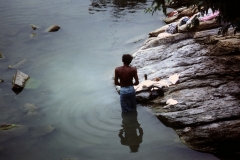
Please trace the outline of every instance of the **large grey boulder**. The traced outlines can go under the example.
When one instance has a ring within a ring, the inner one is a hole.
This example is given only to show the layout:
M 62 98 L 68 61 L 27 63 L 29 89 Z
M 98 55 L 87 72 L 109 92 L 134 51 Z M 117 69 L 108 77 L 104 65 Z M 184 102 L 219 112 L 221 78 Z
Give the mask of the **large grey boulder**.
M 153 99 L 144 99 L 152 104 L 151 108 L 157 117 L 166 125 L 173 128 L 178 134 L 183 142 L 191 148 L 199 151 L 210 152 L 216 152 L 221 148 L 231 148 L 231 145 L 240 139 L 239 129 L 240 119 L 240 35 L 230 35 L 225 37 L 217 35 L 218 29 L 212 29 L 199 32 L 191 32 L 174 34 L 164 38 L 155 37 L 148 40 L 134 55 L 132 63 L 138 70 L 138 74 L 140 78 L 140 82 L 144 81 L 144 74 L 147 74 L 149 79 L 153 79 L 157 77 L 166 78 L 173 74 L 180 74 L 179 80 L 175 85 L 171 85 L 165 89 L 164 96 Z M 178 103 L 174 105 L 167 105 L 166 101 L 170 98 L 176 99 Z

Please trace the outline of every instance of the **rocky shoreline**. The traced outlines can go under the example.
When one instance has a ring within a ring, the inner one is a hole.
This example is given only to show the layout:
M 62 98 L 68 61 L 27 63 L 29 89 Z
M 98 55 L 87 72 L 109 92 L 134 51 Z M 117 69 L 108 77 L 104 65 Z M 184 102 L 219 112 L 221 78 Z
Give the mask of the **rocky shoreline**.
M 131 64 L 138 69 L 138 74 L 141 82 L 145 81 L 144 76 L 146 74 L 149 80 L 155 81 L 157 79 L 167 79 L 170 75 L 179 74 L 179 79 L 177 83 L 169 86 L 162 87 L 165 96 L 151 97 L 151 89 L 143 90 L 137 93 L 137 101 L 143 105 L 150 107 L 155 114 L 165 125 L 174 129 L 184 144 L 195 150 L 204 152 L 217 153 L 224 151 L 238 154 L 240 135 L 239 133 L 240 127 L 240 34 L 233 34 L 233 28 L 230 28 L 227 35 L 218 35 L 220 25 L 214 25 L 205 29 L 196 29 L 181 33 L 168 34 L 161 32 L 154 36 L 149 38 L 137 52 L 133 54 L 134 58 Z M 166 104 L 167 100 L 171 98 L 177 100 L 178 104 L 172 105 Z

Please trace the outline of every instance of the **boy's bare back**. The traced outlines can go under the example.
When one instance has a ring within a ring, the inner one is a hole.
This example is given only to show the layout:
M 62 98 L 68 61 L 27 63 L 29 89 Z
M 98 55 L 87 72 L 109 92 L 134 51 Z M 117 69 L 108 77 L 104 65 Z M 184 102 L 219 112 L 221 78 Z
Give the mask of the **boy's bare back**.
M 139 83 L 139 82 L 137 74 L 137 69 L 134 67 L 132 67 L 128 65 L 123 65 L 125 66 L 117 67 L 115 70 L 115 85 L 118 85 L 122 87 L 126 87 L 136 85 L 140 84 Z M 133 78 L 135 81 L 135 83 L 133 83 Z M 119 81 L 120 79 L 120 83 Z

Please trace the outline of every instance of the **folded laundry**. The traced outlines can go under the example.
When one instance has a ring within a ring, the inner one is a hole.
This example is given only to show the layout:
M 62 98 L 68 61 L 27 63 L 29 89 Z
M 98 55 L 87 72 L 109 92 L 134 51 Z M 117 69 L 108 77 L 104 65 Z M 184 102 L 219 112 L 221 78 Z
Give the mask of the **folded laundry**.
M 177 27 L 178 23 L 176 22 L 172 22 L 174 23 L 169 24 L 167 29 L 166 30 L 167 33 L 171 33 L 172 34 L 177 33 Z

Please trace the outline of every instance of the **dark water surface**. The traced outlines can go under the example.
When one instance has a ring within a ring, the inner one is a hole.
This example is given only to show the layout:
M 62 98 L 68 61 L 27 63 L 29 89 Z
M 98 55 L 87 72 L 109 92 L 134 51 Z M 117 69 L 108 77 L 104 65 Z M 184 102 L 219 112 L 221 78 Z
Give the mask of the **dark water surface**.
M 147 107 L 138 106 L 138 114 L 130 117 L 121 116 L 119 97 L 114 87 L 112 78 L 115 67 L 121 65 L 121 56 L 125 53 L 133 54 L 141 46 L 148 36 L 148 32 L 152 31 L 163 25 L 160 13 L 152 16 L 143 12 L 144 8 L 150 6 L 149 2 L 144 0 L 134 1 L 121 0 L 115 1 L 111 0 L 101 1 L 101 5 L 92 5 L 92 1 L 86 0 L 13 0 L 9 1 L 1 1 L 0 10 L 0 50 L 6 58 L 0 60 L 0 79 L 5 80 L 0 85 L 0 124 L 17 124 L 23 126 L 16 133 L 0 134 L 0 160 L 57 160 L 70 158 L 75 159 L 93 159 L 116 160 L 120 159 L 163 160 L 182 159 L 186 160 L 199 159 L 217 159 L 213 155 L 194 151 L 182 144 L 177 135 L 172 129 L 164 126 L 151 112 Z M 11 89 L 12 78 L 17 69 L 29 75 L 31 80 L 37 80 L 35 89 L 28 84 L 20 94 L 16 95 Z M 55 23 L 62 28 L 57 32 L 49 33 L 45 30 Z M 16 68 L 8 68 L 8 66 L 16 64 L 25 59 L 25 63 Z M 29 24 L 37 25 L 38 30 L 32 30 Z M 36 108 L 24 109 L 27 104 Z

